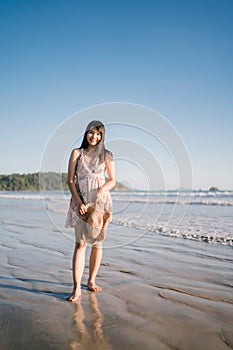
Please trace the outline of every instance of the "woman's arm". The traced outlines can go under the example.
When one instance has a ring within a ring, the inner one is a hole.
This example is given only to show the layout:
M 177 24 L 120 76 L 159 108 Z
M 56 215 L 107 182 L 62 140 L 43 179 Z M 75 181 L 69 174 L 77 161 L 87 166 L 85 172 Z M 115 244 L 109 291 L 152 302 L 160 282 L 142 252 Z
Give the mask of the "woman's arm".
M 71 193 L 77 205 L 81 206 L 82 202 L 79 196 L 78 195 L 75 183 L 75 174 L 78 157 L 80 154 L 80 150 L 78 149 L 74 149 L 71 154 L 69 161 L 68 170 L 68 179 L 67 183 Z
M 106 169 L 108 177 L 108 179 L 105 184 L 98 189 L 98 191 L 97 195 L 100 196 L 104 194 L 106 192 L 112 189 L 116 184 L 115 170 L 114 161 L 112 160 L 108 162 L 106 162 Z

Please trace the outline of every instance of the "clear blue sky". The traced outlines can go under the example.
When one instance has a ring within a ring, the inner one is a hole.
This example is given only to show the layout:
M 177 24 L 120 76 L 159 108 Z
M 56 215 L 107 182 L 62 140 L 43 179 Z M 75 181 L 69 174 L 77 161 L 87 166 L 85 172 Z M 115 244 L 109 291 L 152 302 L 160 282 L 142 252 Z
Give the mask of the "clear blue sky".
M 207 188 L 213 184 L 221 188 L 233 188 L 233 137 L 233 4 L 233 0 L 183 0 L 99 1 L 49 0 L 45 1 L 25 0 L 0 0 L 0 38 L 1 56 L 0 75 L 1 79 L 0 94 L 0 111 L 1 125 L 0 134 L 1 150 L 0 174 L 34 172 L 39 170 L 42 151 L 49 137 L 59 124 L 71 115 L 83 108 L 100 103 L 114 101 L 132 102 L 153 108 L 169 120 L 180 133 L 186 144 L 192 160 L 194 173 L 193 186 L 197 188 Z

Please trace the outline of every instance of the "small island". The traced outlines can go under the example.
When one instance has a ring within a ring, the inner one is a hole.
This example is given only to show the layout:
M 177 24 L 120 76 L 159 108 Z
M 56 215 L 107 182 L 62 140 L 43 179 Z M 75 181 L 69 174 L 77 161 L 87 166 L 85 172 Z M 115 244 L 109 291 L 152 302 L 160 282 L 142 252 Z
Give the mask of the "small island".
M 219 191 L 221 190 L 217 187 L 213 186 L 209 188 L 209 191 L 214 192 Z
M 117 181 L 115 188 L 114 186 L 113 191 L 128 191 L 131 189 L 122 183 L 118 182 Z

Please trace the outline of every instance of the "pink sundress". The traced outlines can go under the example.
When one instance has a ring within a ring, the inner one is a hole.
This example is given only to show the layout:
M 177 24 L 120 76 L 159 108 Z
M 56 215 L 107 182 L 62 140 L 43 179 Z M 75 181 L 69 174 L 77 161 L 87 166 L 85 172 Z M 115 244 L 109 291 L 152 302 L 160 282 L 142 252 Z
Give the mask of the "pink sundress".
M 100 163 L 98 158 L 93 161 L 91 167 L 88 163 L 86 155 L 84 152 L 84 149 L 80 149 L 80 154 L 78 158 L 77 166 L 76 171 L 76 183 L 78 186 L 82 197 L 86 204 L 95 201 L 98 188 L 102 186 L 105 182 L 105 172 L 106 168 L 104 162 Z M 82 221 L 79 217 L 78 208 L 72 196 L 71 199 L 66 219 L 65 228 L 74 227 Z M 105 212 L 112 213 L 112 203 L 111 196 L 109 190 L 101 197 L 101 201 Z

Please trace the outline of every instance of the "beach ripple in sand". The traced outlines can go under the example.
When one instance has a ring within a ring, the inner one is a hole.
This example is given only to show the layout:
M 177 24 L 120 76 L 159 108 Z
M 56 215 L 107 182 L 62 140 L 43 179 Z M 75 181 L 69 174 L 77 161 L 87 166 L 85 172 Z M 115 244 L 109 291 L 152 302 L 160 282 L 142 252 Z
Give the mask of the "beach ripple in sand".
M 71 260 L 73 249 L 73 241 L 54 228 L 42 205 L 30 198 L 30 206 L 25 199 L 14 199 L 18 202 L 1 208 L 2 221 L 0 240 L 0 254 L 1 258 L 0 275 L 0 346 L 0 350 L 54 349 L 58 350 L 73 349 L 150 349 L 166 350 L 170 349 L 189 350 L 203 349 L 226 350 L 233 347 L 233 262 L 232 247 L 216 244 L 207 244 L 197 241 L 179 239 L 154 232 L 148 232 L 139 238 L 138 228 L 113 224 L 109 226 L 108 238 L 105 243 L 104 256 L 97 281 L 103 288 L 103 292 L 96 294 L 88 291 L 85 285 L 89 271 L 85 268 L 81 304 L 73 305 L 65 301 L 65 297 L 69 294 L 72 287 L 71 270 Z M 189 223 L 196 224 L 200 218 L 200 226 L 204 227 L 205 217 L 208 225 L 215 211 L 211 211 L 206 217 L 196 210 L 190 212 Z M 55 212 L 53 217 L 59 229 L 64 223 L 64 216 Z M 129 244 L 121 244 L 130 240 L 134 240 Z M 220 223 L 216 217 L 212 222 Z M 186 222 L 182 228 L 188 227 Z M 228 225 L 226 218 L 225 227 Z M 224 213 L 228 215 L 227 209 Z

